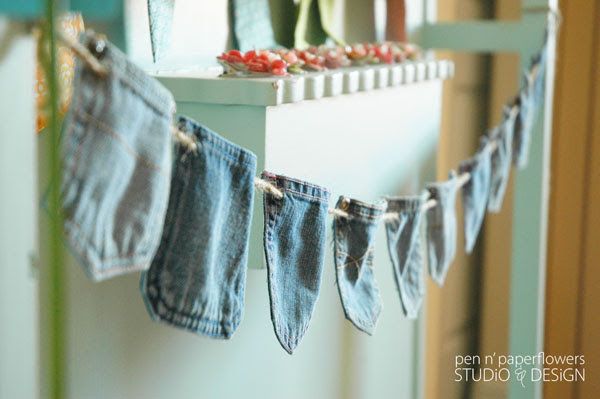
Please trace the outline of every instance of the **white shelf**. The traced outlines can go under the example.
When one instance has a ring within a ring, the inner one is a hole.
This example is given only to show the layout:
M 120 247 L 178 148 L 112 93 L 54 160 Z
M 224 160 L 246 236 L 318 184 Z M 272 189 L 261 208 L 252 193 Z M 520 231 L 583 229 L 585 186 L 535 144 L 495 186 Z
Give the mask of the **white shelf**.
M 194 71 L 162 72 L 154 75 L 173 93 L 177 101 L 232 105 L 273 106 L 283 104 L 367 91 L 431 80 L 441 80 L 451 78 L 454 74 L 454 63 L 447 60 L 408 62 L 400 64 L 367 66 L 304 74 L 281 78 L 282 77 L 255 78 L 219 77 L 217 71 L 212 75 Z

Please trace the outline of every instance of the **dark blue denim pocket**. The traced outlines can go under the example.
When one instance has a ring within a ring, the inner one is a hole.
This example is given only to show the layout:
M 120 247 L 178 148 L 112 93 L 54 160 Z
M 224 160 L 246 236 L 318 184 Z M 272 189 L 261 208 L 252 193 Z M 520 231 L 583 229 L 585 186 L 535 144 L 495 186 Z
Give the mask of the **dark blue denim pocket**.
M 503 120 L 499 126 L 493 130 L 490 137 L 484 136 L 482 140 L 485 143 L 487 139 L 496 143 L 496 148 L 492 151 L 491 160 L 491 174 L 490 193 L 488 201 L 488 211 L 493 212 L 500 212 L 510 175 L 511 164 L 513 143 L 513 136 L 515 120 L 515 114 L 511 112 L 508 108 L 505 108 Z
M 284 193 L 281 199 L 269 193 L 264 193 L 264 243 L 268 274 L 268 281 L 272 320 L 276 336 L 284 349 L 291 354 L 300 342 L 308 327 L 319 294 L 324 260 L 329 193 L 326 189 L 304 182 L 286 177 L 263 172 L 262 177 Z
M 484 219 L 487 207 L 490 190 L 491 176 L 491 147 L 487 144 L 483 144 L 475 156 L 460 163 L 459 168 L 459 173 L 470 173 L 470 178 L 462 188 L 462 195 L 464 218 L 465 249 L 467 253 L 471 253 L 475 244 Z
M 191 152 L 187 147 L 177 146 L 165 228 L 160 246 L 149 270 L 141 276 L 141 289 L 151 318 L 200 334 L 217 338 L 230 338 L 241 321 L 243 315 L 249 238 L 254 192 L 253 181 L 256 171 L 256 155 L 228 141 L 192 120 L 182 117 L 179 121 L 179 129 L 197 141 L 199 147 L 197 152 Z
M 108 71 L 108 76 L 100 77 L 84 63 L 77 62 L 71 106 L 64 122 L 61 145 L 63 168 L 61 192 L 66 238 L 87 274 L 94 280 L 100 280 L 128 272 L 147 269 L 158 247 L 167 205 L 171 171 L 171 130 L 174 102 L 170 93 L 156 81 L 134 65 L 117 49 L 109 43 L 97 41 L 92 35 L 86 34 L 82 36 L 83 45 L 101 53 L 96 54 Z
M 382 307 L 380 295 L 373 268 L 374 241 L 377 226 L 384 210 L 383 205 L 370 205 L 356 200 L 341 196 L 337 202 L 336 209 L 347 214 L 343 216 L 336 215 L 333 222 L 334 244 L 334 262 L 336 269 L 336 281 L 345 316 L 350 321 L 360 330 L 372 335 L 375 329 Z
M 421 245 L 421 233 L 422 209 L 427 193 L 420 196 L 408 197 L 393 197 L 387 198 L 387 212 L 398 216 L 386 220 L 386 228 L 388 248 L 403 312 L 406 317 L 413 319 L 417 317 L 425 291 L 424 280 L 424 262 Z
M 456 196 L 458 189 L 458 179 L 455 173 L 451 172 L 448 180 L 444 182 L 429 183 L 425 186 L 429 193 L 429 197 L 437 202 L 435 206 L 426 211 L 427 235 L 427 244 L 429 271 L 432 278 L 438 285 L 442 286 L 444 282 L 449 268 L 456 254 L 456 245 L 457 225 L 455 205 L 456 205 Z

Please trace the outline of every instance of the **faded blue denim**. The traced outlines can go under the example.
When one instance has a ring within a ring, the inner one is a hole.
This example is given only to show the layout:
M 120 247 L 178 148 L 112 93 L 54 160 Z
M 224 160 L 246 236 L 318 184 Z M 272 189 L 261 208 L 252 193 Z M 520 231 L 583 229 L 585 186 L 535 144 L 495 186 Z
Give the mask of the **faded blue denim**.
M 463 186 L 461 191 L 463 204 L 464 222 L 465 249 L 467 253 L 471 253 L 474 247 L 482 225 L 486 212 L 490 190 L 491 182 L 491 147 L 485 142 L 476 154 L 471 158 L 460 163 L 459 168 L 459 174 L 470 173 L 470 178 Z
M 547 49 L 548 31 L 543 46 L 539 53 L 534 56 L 529 70 L 524 78 L 524 82 L 516 102 L 519 107 L 519 113 L 515 122 L 514 130 L 513 153 L 513 163 L 517 168 L 522 169 L 527 166 L 534 124 L 537 116 L 544 103 L 545 78 L 547 65 Z
M 141 278 L 141 289 L 148 311 L 153 319 L 199 334 L 216 338 L 227 339 L 232 336 L 242 319 L 243 314 L 249 239 L 254 193 L 253 181 L 256 171 L 256 155 L 228 141 L 209 129 L 188 118 L 180 117 L 178 126 L 181 131 L 194 139 L 199 146 L 196 152 L 182 145 L 177 146 L 168 209 L 161 244 L 149 270 Z
M 329 192 L 321 187 L 287 177 L 263 172 L 262 177 L 283 192 L 283 198 L 279 199 L 270 193 L 264 193 L 264 244 L 267 267 L 271 317 L 276 335 L 282 347 L 291 355 L 306 332 L 319 294 L 324 260 L 326 236 L 326 224 L 328 209 Z
M 166 55 L 171 44 L 175 0 L 147 0 L 150 33 L 151 45 L 153 59 L 156 63 Z
M 495 213 L 500 212 L 510 175 L 513 143 L 513 136 L 515 120 L 515 115 L 511 113 L 508 107 L 505 107 L 503 120 L 499 126 L 493 129 L 489 137 L 483 136 L 483 142 L 489 140 L 496 143 L 496 147 L 493 151 L 491 157 L 491 182 L 490 193 L 488 201 L 488 211 Z
M 345 316 L 358 329 L 370 335 L 374 333 L 382 307 L 379 289 L 375 279 L 373 264 L 375 232 L 384 210 L 383 205 L 375 205 L 367 204 L 357 200 L 341 196 L 336 205 L 336 209 L 347 213 L 347 217 L 336 215 L 333 222 L 334 244 L 334 262 L 336 269 L 336 281 Z
M 437 201 L 436 205 L 426 211 L 427 234 L 427 246 L 429 270 L 431 277 L 438 285 L 442 286 L 444 282 L 449 268 L 456 254 L 456 237 L 457 233 L 456 206 L 456 195 L 459 188 L 456 173 L 452 170 L 447 181 L 426 184 L 426 188 L 429 194 L 429 198 Z
M 545 82 L 548 58 L 548 50 L 547 52 L 548 44 L 548 33 L 547 31 L 543 46 L 539 52 L 533 57 L 531 66 L 532 70 L 537 68 L 537 72 L 533 79 L 533 93 L 534 101 L 537 109 L 543 105 L 543 99 L 545 91 Z
M 420 196 L 394 197 L 387 198 L 387 213 L 399 214 L 397 218 L 386 220 L 386 228 L 388 248 L 403 312 L 405 316 L 411 319 L 417 318 L 421 307 L 425 291 L 424 280 L 424 259 L 421 244 L 421 230 L 423 215 L 422 209 L 427 197 L 427 192 Z
M 514 133 L 512 149 L 512 161 L 515 167 L 522 169 L 526 167 L 528 162 L 528 158 L 531 141 L 531 136 L 536 113 L 536 106 L 534 92 L 534 83 L 533 78 L 529 76 L 525 78 L 526 81 L 515 102 L 519 109 L 514 125 Z
M 147 269 L 158 247 L 167 205 L 171 171 L 171 124 L 175 105 L 171 94 L 160 84 L 134 65 L 113 45 L 86 32 L 79 38 L 109 71 L 107 77 L 100 77 L 83 62 L 77 61 L 71 106 L 63 124 L 61 147 L 63 167 L 61 191 L 66 239 L 88 276 L 96 281 L 126 273 Z

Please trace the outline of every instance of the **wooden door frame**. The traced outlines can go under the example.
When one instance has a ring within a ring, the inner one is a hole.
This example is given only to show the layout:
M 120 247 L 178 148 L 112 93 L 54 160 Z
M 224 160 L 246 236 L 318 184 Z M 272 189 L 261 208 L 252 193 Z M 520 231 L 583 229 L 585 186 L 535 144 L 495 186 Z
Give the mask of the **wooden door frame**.
M 600 212 L 596 204 L 600 204 L 600 82 L 598 78 L 600 71 L 600 0 L 577 2 L 560 0 L 564 21 L 558 48 L 561 55 L 557 61 L 556 85 L 557 91 L 554 101 L 554 130 L 552 159 L 552 189 L 550 198 L 547 295 L 545 343 L 545 351 L 552 355 L 584 355 L 587 363 L 581 368 L 586 370 L 586 382 L 547 382 L 544 386 L 544 397 L 549 398 L 587 398 L 600 396 L 600 385 L 597 381 L 600 364 L 600 351 L 596 348 L 600 338 L 600 321 L 593 306 L 600 303 L 600 248 L 598 244 L 600 240 Z

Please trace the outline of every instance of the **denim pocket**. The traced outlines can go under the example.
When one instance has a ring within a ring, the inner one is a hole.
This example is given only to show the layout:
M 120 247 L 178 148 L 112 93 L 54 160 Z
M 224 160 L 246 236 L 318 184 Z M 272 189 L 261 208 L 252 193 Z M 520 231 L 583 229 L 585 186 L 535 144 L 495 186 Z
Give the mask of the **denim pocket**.
M 200 334 L 217 338 L 230 338 L 241 321 L 243 313 L 249 238 L 254 192 L 253 181 L 256 170 L 256 155 L 228 141 L 190 119 L 181 116 L 178 128 L 198 143 L 198 152 L 190 152 L 186 147 L 177 147 L 165 228 L 159 248 L 150 268 L 142 276 L 140 286 L 147 308 L 152 318 Z
M 394 272 L 395 279 L 400 298 L 402 309 L 405 316 L 412 319 L 416 318 L 420 309 L 425 290 L 424 285 L 424 262 L 421 245 L 421 234 L 422 208 L 426 197 L 426 193 L 420 196 L 408 197 L 393 197 L 387 198 L 387 212 L 397 214 L 395 218 L 386 220 L 386 228 L 388 249 Z
M 336 279 L 340 297 L 346 318 L 360 330 L 370 335 L 374 332 L 382 307 L 379 289 L 375 279 L 373 267 L 374 240 L 377 226 L 384 210 L 382 206 L 367 204 L 341 196 L 337 202 L 336 209 L 347 214 L 347 216 L 336 215 L 333 222 L 334 244 L 334 262 L 336 269 Z
M 426 211 L 427 235 L 427 246 L 429 269 L 430 274 L 434 281 L 440 286 L 444 283 L 449 267 L 455 256 L 456 252 L 456 243 L 457 225 L 455 208 L 456 202 L 456 196 L 458 188 L 458 179 L 455 173 L 451 172 L 448 180 L 444 182 L 429 183 L 426 186 L 430 199 L 436 200 L 436 205 Z
M 174 102 L 170 93 L 156 81 L 128 61 L 124 55 L 109 43 L 99 42 L 91 35 L 86 34 L 81 36 L 84 46 L 96 49 L 98 58 L 109 71 L 107 77 L 100 77 L 84 63 L 78 62 L 75 74 L 71 107 L 63 124 L 61 147 L 63 166 L 61 193 L 66 237 L 69 245 L 82 264 L 87 274 L 94 280 L 100 280 L 128 272 L 147 269 L 159 243 L 167 205 L 171 170 L 171 127 Z
M 533 126 L 535 120 L 536 108 L 533 84 L 533 81 L 528 80 L 525 87 L 522 88 L 516 101 L 519 108 L 518 113 L 514 122 L 514 133 L 512 149 L 512 161 L 516 168 L 522 169 L 527 166 Z
M 470 178 L 462 188 L 462 195 L 464 218 L 464 225 L 465 247 L 467 253 L 471 253 L 473 249 L 480 231 L 485 215 L 487 207 L 490 190 L 491 176 L 491 147 L 485 142 L 475 156 L 460 163 L 459 168 L 459 173 L 470 173 Z
M 281 199 L 269 193 L 264 193 L 264 244 L 268 275 L 268 281 L 271 312 L 271 317 L 276 335 L 281 345 L 288 353 L 292 354 L 307 330 L 320 289 L 324 258 L 329 193 L 326 189 L 304 182 L 286 177 L 263 172 L 262 177 L 284 193 Z
M 545 82 L 548 58 L 548 38 L 549 32 L 546 31 L 543 45 L 540 51 L 533 58 L 531 68 L 534 72 L 532 82 L 532 89 L 533 97 L 536 108 L 542 105 L 545 90 Z
M 492 131 L 491 137 L 484 136 L 483 141 L 491 140 L 496 142 L 496 148 L 492 151 L 491 158 L 491 174 L 490 193 L 488 201 L 488 211 L 498 213 L 501 209 L 508 182 L 510 176 L 515 118 L 515 114 L 511 112 L 508 108 L 505 108 L 503 121 L 500 125 Z

